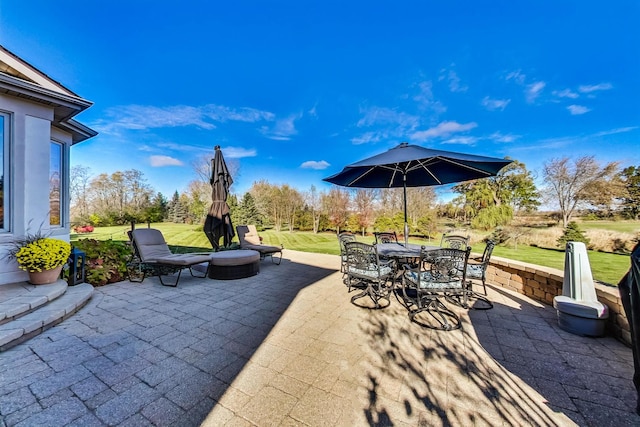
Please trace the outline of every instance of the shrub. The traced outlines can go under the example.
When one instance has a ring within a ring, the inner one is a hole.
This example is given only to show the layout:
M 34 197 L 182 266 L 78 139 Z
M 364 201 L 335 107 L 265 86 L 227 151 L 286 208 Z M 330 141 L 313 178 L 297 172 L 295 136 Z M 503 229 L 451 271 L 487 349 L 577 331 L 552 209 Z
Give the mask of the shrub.
M 559 238 L 557 242 L 560 247 L 565 246 L 567 242 L 572 241 L 585 243 L 585 245 L 589 246 L 589 240 L 584 233 L 579 227 L 576 222 L 573 221 L 568 224 L 566 229 L 564 231 L 563 235 Z
M 86 259 L 85 269 L 87 282 L 95 286 L 99 286 L 124 280 L 127 273 L 127 261 L 132 258 L 132 254 L 130 246 L 123 242 L 110 240 L 100 241 L 93 239 L 80 239 L 72 245 L 85 253 Z
M 79 233 L 90 233 L 94 231 L 94 227 L 91 225 L 85 225 L 83 226 L 76 226 L 73 228 L 74 232 Z

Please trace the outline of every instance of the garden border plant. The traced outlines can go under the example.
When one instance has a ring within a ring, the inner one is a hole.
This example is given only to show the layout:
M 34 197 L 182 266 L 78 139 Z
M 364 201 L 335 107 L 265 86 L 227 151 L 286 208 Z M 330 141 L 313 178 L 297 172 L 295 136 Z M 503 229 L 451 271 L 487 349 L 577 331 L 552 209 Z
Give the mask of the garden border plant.
M 132 251 L 129 245 L 123 241 L 107 240 L 99 240 L 86 238 L 72 243 L 74 247 L 84 252 L 86 257 L 86 261 L 85 270 L 86 274 L 85 281 L 95 286 L 102 286 L 108 283 L 118 282 L 126 279 L 128 273 L 127 266 L 128 261 L 132 258 Z

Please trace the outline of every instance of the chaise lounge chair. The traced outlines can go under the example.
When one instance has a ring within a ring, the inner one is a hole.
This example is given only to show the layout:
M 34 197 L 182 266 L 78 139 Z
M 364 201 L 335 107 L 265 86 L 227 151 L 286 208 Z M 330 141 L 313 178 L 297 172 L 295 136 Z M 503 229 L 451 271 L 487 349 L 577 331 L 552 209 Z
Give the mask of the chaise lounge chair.
M 258 234 L 255 225 L 238 225 L 236 229 L 241 248 L 246 249 L 254 250 L 260 253 L 260 259 L 262 260 L 269 256 L 274 264 L 280 265 L 282 258 L 282 247 L 265 245 L 262 244 L 262 239 Z M 279 258 L 275 258 L 273 257 L 279 253 Z
M 204 276 L 193 275 L 192 266 L 206 262 L 208 271 L 211 255 L 209 254 L 175 254 L 171 252 L 161 232 L 156 229 L 146 228 L 140 228 L 128 232 L 136 259 L 131 263 L 133 267 L 138 268 L 142 275 L 141 279 L 135 280 L 130 277 L 130 281 L 135 281 L 142 282 L 149 273 L 157 275 L 162 285 L 176 287 L 180 279 L 181 273 L 183 269 L 188 268 L 192 276 L 201 278 L 206 277 L 207 271 Z M 163 275 L 169 275 L 177 273 L 177 277 L 175 283 L 165 283 L 162 278 Z

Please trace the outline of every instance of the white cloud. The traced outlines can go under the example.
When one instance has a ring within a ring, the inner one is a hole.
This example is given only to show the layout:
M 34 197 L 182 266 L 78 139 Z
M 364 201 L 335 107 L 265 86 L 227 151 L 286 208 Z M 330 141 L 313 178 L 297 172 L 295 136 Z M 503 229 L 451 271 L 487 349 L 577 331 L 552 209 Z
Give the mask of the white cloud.
M 254 149 L 248 149 L 240 147 L 234 147 L 228 146 L 230 147 L 224 147 L 224 156 L 227 158 L 240 158 L 253 157 L 257 156 L 257 151 Z
M 576 104 L 572 105 L 569 105 L 567 108 L 571 114 L 572 115 L 581 115 L 591 111 L 590 109 L 584 106 L 580 105 L 574 105 Z
M 610 83 L 599 83 L 601 84 L 591 85 L 583 85 L 579 86 L 578 90 L 582 93 L 589 93 L 597 91 L 605 90 L 609 90 L 613 88 L 612 84 Z
M 540 81 L 527 85 L 525 92 L 526 101 L 529 103 L 533 103 L 537 98 L 540 94 L 546 85 L 545 82 Z
M 362 135 L 357 137 L 352 138 L 351 141 L 354 145 L 359 145 L 363 144 L 379 142 L 382 138 L 383 134 L 382 132 L 367 132 Z
M 454 137 L 449 139 L 442 142 L 444 144 L 449 144 L 470 145 L 474 145 L 477 143 L 478 139 L 477 137 L 469 136 L 457 136 L 459 137 Z
M 153 155 L 149 157 L 150 163 L 152 167 L 176 166 L 182 166 L 184 163 L 178 159 L 169 156 L 159 155 Z
M 105 114 L 106 118 L 91 124 L 94 128 L 100 132 L 108 134 L 116 134 L 121 130 L 143 130 L 157 128 L 164 128 L 188 126 L 193 126 L 208 130 L 217 128 L 214 122 L 236 121 L 247 122 L 272 121 L 276 118 L 273 113 L 244 107 L 238 109 L 212 104 L 201 106 L 191 106 L 179 105 L 162 107 L 139 105 L 129 105 L 114 107 L 106 110 Z
M 452 121 L 438 123 L 438 125 L 425 131 L 415 132 L 411 137 L 412 140 L 425 141 L 428 139 L 438 137 L 445 137 L 454 133 L 464 132 L 477 127 L 477 123 L 473 122 L 462 124 Z
M 298 133 L 295 127 L 295 121 L 303 116 L 300 114 L 295 114 L 297 115 L 292 115 L 284 119 L 277 120 L 273 127 L 262 126 L 261 131 L 268 139 L 287 141 L 292 139 L 290 138 Z
M 356 145 L 378 142 L 385 139 L 404 138 L 418 127 L 420 122 L 420 117 L 383 107 L 371 107 L 366 109 L 361 109 L 363 116 L 357 123 L 357 127 L 362 128 L 376 128 L 375 130 L 367 131 L 361 135 L 351 139 L 351 142 Z
M 301 168 L 306 169 L 323 170 L 329 167 L 330 165 L 329 163 L 323 160 L 319 161 L 307 161 L 303 162 L 300 166 Z
M 235 109 L 229 107 L 212 104 L 208 104 L 201 108 L 204 115 L 213 120 L 218 122 L 235 121 L 248 122 L 271 121 L 275 120 L 275 115 L 273 113 L 246 107 Z
M 494 111 L 498 110 L 503 111 L 507 106 L 510 102 L 510 99 L 492 99 L 486 96 L 481 103 L 486 109 L 490 111 Z
M 437 114 L 445 113 L 446 107 L 439 101 L 435 100 L 432 91 L 432 81 L 423 81 L 418 83 L 419 93 L 413 97 L 413 100 L 417 102 L 420 108 L 430 110 Z
M 563 89 L 565 90 L 558 91 L 554 91 L 551 93 L 555 96 L 562 98 L 566 98 L 575 99 L 579 97 L 579 94 L 578 94 L 574 92 L 569 89 Z
M 419 124 L 419 117 L 384 107 L 372 107 L 360 112 L 364 112 L 364 116 L 358 121 L 357 126 L 360 127 L 367 127 L 377 125 L 394 125 L 406 130 L 414 130 Z
M 513 80 L 517 83 L 523 85 L 526 79 L 526 75 L 522 74 L 520 70 L 516 70 L 518 71 L 511 72 L 504 78 L 507 80 Z
M 499 132 L 495 132 L 489 136 L 488 139 L 494 140 L 498 142 L 510 143 L 513 142 L 519 138 L 519 136 L 518 135 L 506 134 L 506 135 Z
M 602 131 L 592 135 L 598 137 L 616 134 L 629 132 L 639 128 L 637 127 L 639 126 L 633 126 L 631 127 L 627 127 L 617 128 L 610 130 L 606 131 Z
M 461 80 L 457 74 L 453 69 L 441 69 L 439 80 L 447 80 L 449 84 L 449 88 L 451 92 L 465 92 L 468 90 L 468 86 L 461 84 Z

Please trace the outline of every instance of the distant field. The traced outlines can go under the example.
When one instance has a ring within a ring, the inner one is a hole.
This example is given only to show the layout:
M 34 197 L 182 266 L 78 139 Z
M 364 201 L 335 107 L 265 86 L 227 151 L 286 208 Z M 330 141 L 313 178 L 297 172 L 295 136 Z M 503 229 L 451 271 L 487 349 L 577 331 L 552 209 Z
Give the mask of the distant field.
M 314 234 L 310 232 L 296 232 L 292 233 L 285 231 L 278 233 L 271 230 L 260 232 L 265 244 L 272 245 L 281 245 L 285 248 L 307 252 L 332 254 L 339 255 L 339 247 L 335 233 L 324 233 Z M 166 223 L 152 224 L 152 227 L 161 230 L 168 243 L 183 251 L 206 251 L 211 250 L 211 245 L 199 226 L 193 225 Z M 562 270 L 564 262 L 564 251 L 519 245 L 517 250 L 510 247 L 497 247 L 493 253 L 497 256 L 512 259 Z M 630 260 L 628 255 L 622 255 L 590 251 L 589 256 L 592 272 L 595 279 L 615 286 L 630 267 Z M 111 239 L 125 241 L 129 240 L 125 232 L 130 228 L 124 225 L 115 227 L 97 227 L 93 233 L 71 235 L 72 241 L 82 238 L 91 238 L 99 240 Z M 483 244 L 476 244 L 472 247 L 474 252 L 482 252 Z M 413 243 L 439 244 L 439 242 L 430 242 L 411 239 Z M 366 242 L 373 242 L 373 236 L 366 236 L 361 239 Z
M 579 221 L 579 226 L 584 230 L 604 230 L 635 234 L 640 232 L 640 221 Z

